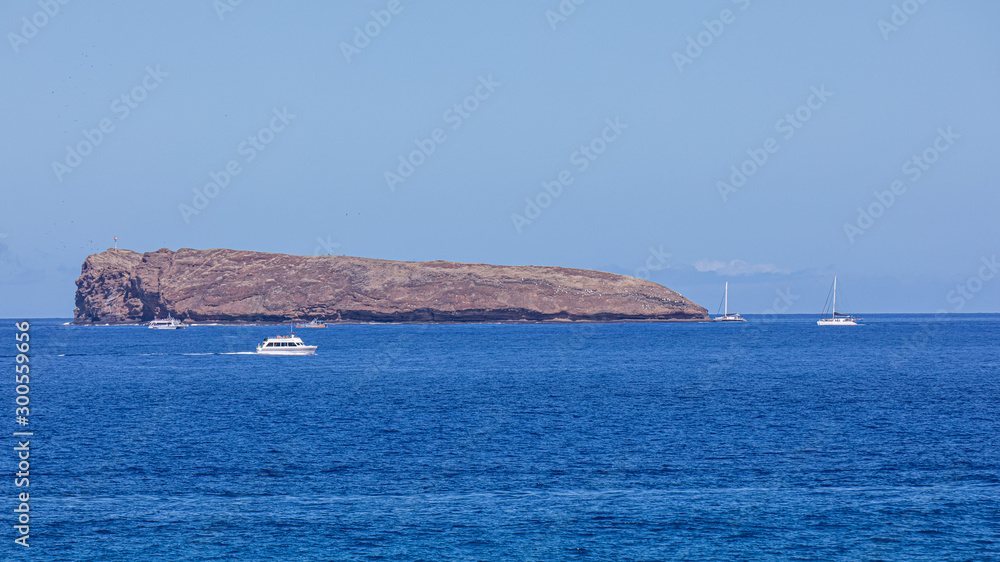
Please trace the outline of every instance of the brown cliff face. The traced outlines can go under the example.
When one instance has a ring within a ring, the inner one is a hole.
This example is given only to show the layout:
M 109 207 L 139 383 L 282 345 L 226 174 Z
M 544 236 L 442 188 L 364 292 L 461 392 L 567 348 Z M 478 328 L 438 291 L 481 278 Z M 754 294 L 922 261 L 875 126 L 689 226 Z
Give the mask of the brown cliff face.
M 427 262 L 402 262 L 342 256 L 298 256 L 230 250 L 162 250 L 141 254 L 127 250 L 110 250 L 87 257 L 77 283 L 75 323 L 125 323 L 144 322 L 167 316 L 197 322 L 287 322 L 320 318 L 332 322 L 549 322 L 580 321 L 603 322 L 632 321 L 709 320 L 707 310 L 659 284 L 621 275 L 587 270 L 533 266 L 502 266 L 435 261 Z

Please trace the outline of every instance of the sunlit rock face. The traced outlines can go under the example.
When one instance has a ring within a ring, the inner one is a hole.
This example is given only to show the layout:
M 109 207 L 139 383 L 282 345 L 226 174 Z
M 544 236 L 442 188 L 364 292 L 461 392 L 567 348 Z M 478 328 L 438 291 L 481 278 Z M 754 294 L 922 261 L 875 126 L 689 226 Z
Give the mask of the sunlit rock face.
M 86 258 L 77 285 L 75 323 L 136 323 L 169 316 L 191 322 L 274 323 L 320 318 L 333 322 L 594 322 L 653 321 L 708 321 L 707 310 L 660 284 L 621 275 L 587 270 L 538 266 L 503 266 L 436 261 L 404 262 L 342 256 L 300 256 L 221 249 L 138 252 L 112 249 Z

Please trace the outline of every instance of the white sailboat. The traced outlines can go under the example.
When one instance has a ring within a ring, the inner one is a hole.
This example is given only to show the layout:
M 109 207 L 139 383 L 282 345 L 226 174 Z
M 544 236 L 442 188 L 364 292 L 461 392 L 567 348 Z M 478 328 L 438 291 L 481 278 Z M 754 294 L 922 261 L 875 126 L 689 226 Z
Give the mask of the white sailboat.
M 831 311 L 832 315 L 831 317 L 818 320 L 817 324 L 821 326 L 856 326 L 859 318 L 850 315 L 840 314 L 836 313 L 836 291 L 837 279 L 835 275 L 833 286 L 833 298 Z
M 728 314 L 728 281 L 725 285 L 724 302 L 724 314 L 721 316 L 717 316 L 712 320 L 717 321 L 740 322 L 746 322 L 746 320 L 737 313 L 731 314 L 733 315 Z

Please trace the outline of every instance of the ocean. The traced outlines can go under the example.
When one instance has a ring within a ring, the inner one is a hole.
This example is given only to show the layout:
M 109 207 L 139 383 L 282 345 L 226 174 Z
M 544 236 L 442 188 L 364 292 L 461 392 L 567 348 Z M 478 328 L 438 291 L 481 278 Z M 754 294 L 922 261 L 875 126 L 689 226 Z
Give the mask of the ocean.
M 15 380 L 0 387 L 8 434 L 2 458 L 3 560 L 1000 560 L 1000 315 L 869 315 L 860 327 L 818 327 L 815 316 L 749 316 L 746 324 L 434 325 L 348 325 L 296 331 L 308 344 L 320 346 L 315 357 L 271 357 L 249 354 L 263 338 L 289 332 L 287 326 L 195 326 L 181 331 L 156 331 L 137 326 L 62 326 L 63 319 L 30 322 L 30 414 L 27 426 L 15 423 Z M 0 325 L 0 360 L 15 370 L 15 319 Z M 19 493 L 30 492 L 30 547 L 17 545 Z M 30 486 L 15 487 L 19 439 L 30 439 Z

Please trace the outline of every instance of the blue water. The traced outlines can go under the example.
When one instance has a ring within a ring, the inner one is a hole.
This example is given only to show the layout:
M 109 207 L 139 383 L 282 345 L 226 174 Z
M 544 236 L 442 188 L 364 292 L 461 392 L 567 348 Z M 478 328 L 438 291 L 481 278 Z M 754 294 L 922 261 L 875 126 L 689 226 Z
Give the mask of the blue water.
M 753 317 L 746 324 L 462 325 L 358 325 L 299 331 L 307 343 L 320 346 L 315 357 L 264 357 L 243 353 L 282 327 L 193 327 L 179 332 L 126 326 L 74 327 L 40 319 L 31 326 L 31 547 L 14 546 L 15 462 L 10 432 L 0 457 L 3 468 L 0 558 L 8 560 L 971 560 L 1000 559 L 1000 316 L 874 315 L 858 328 L 816 326 L 814 316 Z M 0 331 L 0 361 L 14 365 L 14 321 L 3 321 Z M 15 432 L 12 379 L 0 391 L 4 423 Z

